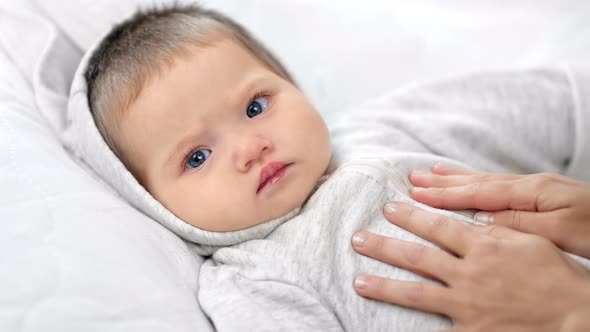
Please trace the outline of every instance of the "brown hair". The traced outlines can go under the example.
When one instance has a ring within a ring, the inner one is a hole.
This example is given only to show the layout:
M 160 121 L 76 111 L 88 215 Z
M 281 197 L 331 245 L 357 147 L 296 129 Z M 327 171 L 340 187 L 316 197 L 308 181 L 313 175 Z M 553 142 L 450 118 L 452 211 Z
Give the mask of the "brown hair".
M 138 12 L 131 18 L 115 26 L 101 42 L 90 58 L 85 75 L 88 87 L 88 100 L 90 109 L 98 129 L 108 145 L 124 164 L 129 166 L 116 143 L 113 129 L 117 124 L 122 112 L 137 98 L 145 84 L 155 75 L 160 74 L 165 65 L 171 65 L 175 57 L 187 54 L 193 47 L 207 47 L 224 38 L 233 39 L 277 75 L 290 82 L 295 84 L 290 74 L 275 56 L 238 23 L 217 11 L 206 9 L 198 5 L 174 5 L 167 7 L 150 9 Z

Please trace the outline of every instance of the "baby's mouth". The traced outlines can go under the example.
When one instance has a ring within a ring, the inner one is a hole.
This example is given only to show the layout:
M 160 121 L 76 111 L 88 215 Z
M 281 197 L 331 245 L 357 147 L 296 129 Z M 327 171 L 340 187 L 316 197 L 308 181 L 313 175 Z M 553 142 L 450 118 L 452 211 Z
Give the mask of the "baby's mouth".
M 287 169 L 292 163 L 286 164 L 288 163 L 276 162 L 270 162 L 261 169 L 259 185 L 256 193 L 258 194 L 260 191 L 269 186 L 274 184 L 279 181 L 283 178 Z

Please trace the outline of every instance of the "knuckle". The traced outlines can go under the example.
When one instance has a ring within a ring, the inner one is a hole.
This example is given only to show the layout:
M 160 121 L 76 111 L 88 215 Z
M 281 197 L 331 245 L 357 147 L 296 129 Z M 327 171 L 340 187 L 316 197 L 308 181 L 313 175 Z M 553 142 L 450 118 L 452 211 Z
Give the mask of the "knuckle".
M 401 224 L 407 224 L 414 221 L 414 220 L 416 216 L 416 208 L 412 205 L 405 205 L 401 207 L 401 208 L 396 215 L 397 215 L 397 222 Z
M 373 252 L 376 253 L 381 253 L 384 249 L 385 244 L 384 243 L 385 239 L 384 238 L 380 236 L 376 236 L 372 246 L 371 247 Z
M 406 296 L 407 301 L 411 304 L 417 305 L 423 303 L 425 296 L 426 288 L 424 283 L 420 282 L 411 282 L 413 283 L 409 284 L 407 289 Z
M 414 217 L 416 210 L 416 208 L 412 205 L 406 205 L 403 209 L 404 214 L 406 215 L 407 219 L 411 219 Z
M 473 182 L 475 183 L 471 183 L 465 186 L 465 192 L 473 196 L 477 194 L 481 185 L 481 182 Z
M 496 255 L 499 251 L 499 245 L 498 241 L 493 238 L 486 238 L 476 243 L 473 250 L 477 253 L 485 256 L 489 256 Z M 498 226 L 489 226 L 488 233 L 490 236 L 493 232 L 498 230 Z
M 470 185 L 468 189 L 468 193 L 470 197 L 472 197 L 474 205 L 477 206 L 484 205 L 482 204 L 489 200 L 488 194 L 484 193 L 482 189 L 482 182 L 478 182 Z
M 412 243 L 408 245 L 406 253 L 406 258 L 409 264 L 413 266 L 420 266 L 424 260 L 424 258 L 426 251 L 426 247 L 423 245 L 415 243 Z
M 449 219 L 447 216 L 441 215 L 435 215 L 431 221 L 430 226 L 427 230 L 427 234 L 430 238 L 434 237 L 439 233 L 443 231 L 444 229 L 448 227 Z
M 434 195 L 435 193 L 434 199 L 435 197 L 434 204 L 434 205 L 443 209 L 448 207 L 447 197 L 449 197 L 450 189 L 446 187 L 444 188 L 432 188 Z
M 467 285 L 480 285 L 484 282 L 483 277 L 484 279 L 484 275 L 481 270 L 477 264 L 471 264 L 463 270 L 462 276 L 463 282 Z
M 533 211 L 538 211 L 539 207 L 542 203 L 541 202 L 542 196 L 541 194 L 543 189 L 536 189 L 536 191 L 531 192 L 531 194 L 524 197 L 516 194 L 512 193 L 511 200 L 515 205 L 525 207 Z M 522 226 L 522 217 L 521 219 L 519 225 Z M 520 218 L 522 216 L 522 212 L 515 210 L 520 212 Z
M 540 173 L 531 175 L 529 180 L 533 182 L 533 187 L 537 190 L 541 190 L 546 187 L 553 182 L 559 179 L 559 175 L 549 172 L 543 172 L 545 173 Z

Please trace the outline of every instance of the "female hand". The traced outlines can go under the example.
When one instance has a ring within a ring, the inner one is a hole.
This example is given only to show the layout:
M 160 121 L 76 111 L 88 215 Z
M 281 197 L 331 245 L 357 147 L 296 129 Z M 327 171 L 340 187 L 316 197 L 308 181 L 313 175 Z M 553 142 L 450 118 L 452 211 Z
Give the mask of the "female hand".
M 590 326 L 590 273 L 582 266 L 562 252 L 550 241 L 539 236 L 518 232 L 502 226 L 480 226 L 458 221 L 422 210 L 407 204 L 397 203 L 386 208 L 386 218 L 395 224 L 439 246 L 448 252 L 416 243 L 389 238 L 365 232 L 358 232 L 353 239 L 353 246 L 357 252 L 440 281 L 445 285 L 426 282 L 412 282 L 386 279 L 374 276 L 357 276 L 354 285 L 358 294 L 374 299 L 447 316 L 455 323 L 454 331 L 573 331 L 583 327 L 587 330 Z
M 479 212 L 475 218 L 484 223 L 501 225 L 524 232 L 537 234 L 549 239 L 564 250 L 590 259 L 590 184 L 580 182 L 555 174 L 547 173 L 528 175 L 518 175 L 496 174 L 450 168 L 439 165 L 432 167 L 432 173 L 413 172 L 410 176 L 410 181 L 417 187 L 412 192 L 412 196 L 415 200 L 434 207 L 454 210 L 472 208 L 494 212 Z

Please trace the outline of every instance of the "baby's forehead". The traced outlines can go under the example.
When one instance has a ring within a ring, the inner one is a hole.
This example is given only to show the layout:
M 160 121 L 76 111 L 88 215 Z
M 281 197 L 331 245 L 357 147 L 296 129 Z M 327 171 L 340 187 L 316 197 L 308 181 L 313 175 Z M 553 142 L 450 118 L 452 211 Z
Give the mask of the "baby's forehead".
M 180 55 L 158 73 L 157 77 L 152 77 L 144 86 L 133 102 L 127 108 L 126 113 L 146 113 L 149 109 L 156 110 L 161 109 L 170 110 L 157 116 L 171 116 L 174 109 L 190 109 L 199 110 L 223 107 L 239 108 L 249 98 L 260 90 L 276 89 L 282 84 L 283 80 L 241 46 L 231 41 L 219 43 L 210 47 L 195 49 L 191 52 Z M 139 121 L 143 119 L 131 116 Z
M 227 38 L 218 39 L 206 45 L 192 45 L 178 50 L 162 61 L 154 66 L 150 66 L 145 73 L 141 85 L 142 90 L 146 86 L 155 81 L 164 77 L 178 66 L 184 64 L 198 61 L 206 64 L 219 63 L 224 65 L 223 69 L 238 69 L 234 65 L 248 59 L 252 60 L 262 67 L 273 72 L 273 68 L 266 63 L 252 51 L 232 38 L 226 37 Z M 213 49 L 216 54 L 215 58 L 208 55 Z M 142 91 L 137 91 L 136 98 L 140 93 Z

